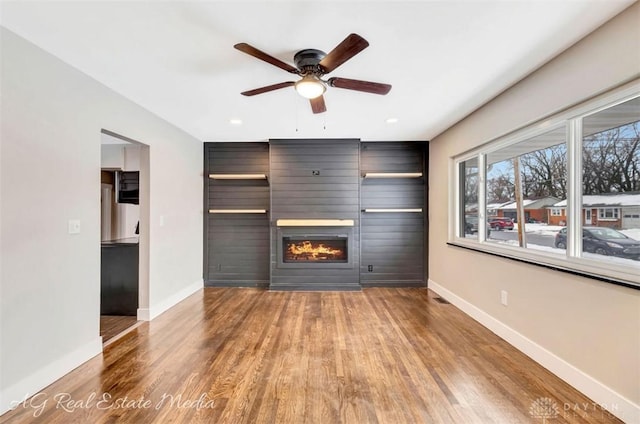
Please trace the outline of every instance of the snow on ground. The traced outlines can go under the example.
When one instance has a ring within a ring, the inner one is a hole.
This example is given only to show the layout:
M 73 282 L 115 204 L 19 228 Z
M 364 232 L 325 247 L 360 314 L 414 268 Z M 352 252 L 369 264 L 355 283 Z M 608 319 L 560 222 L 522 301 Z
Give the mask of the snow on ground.
M 533 233 L 541 235 L 549 235 L 554 236 L 560 229 L 564 228 L 563 226 L 551 225 L 546 224 L 542 223 L 527 223 L 525 226 L 525 233 Z M 514 222 L 514 227 L 513 231 L 518 231 L 518 224 Z
M 640 267 L 640 261 L 612 256 L 604 256 L 593 253 L 583 252 L 582 257 L 586 259 L 601 261 L 605 261 L 609 263 L 616 263 L 627 266 Z M 525 227 L 526 233 L 554 236 L 564 226 L 557 226 L 540 223 L 535 224 L 527 223 Z M 557 254 L 566 255 L 565 250 L 553 247 L 537 245 L 538 244 L 528 243 L 526 248 Z M 640 228 L 634 229 L 621 230 L 622 233 L 635 240 L 640 240 Z M 498 240 L 492 239 L 491 242 L 513 246 L 519 246 L 518 240 Z M 517 223 L 514 223 L 514 233 L 518 228 Z
M 526 233 L 532 233 L 540 235 L 547 235 L 554 236 L 561 229 L 565 227 L 561 226 L 553 225 L 549 225 L 542 223 L 527 223 L 525 227 Z M 640 240 L 640 228 L 635 229 L 619 230 L 623 233 L 629 237 L 636 240 Z M 514 229 L 511 231 L 518 231 L 518 224 L 514 222 Z
M 629 237 L 636 240 L 640 240 L 640 228 L 636 229 L 632 229 L 622 230 L 620 231 Z
M 604 256 L 593 253 L 586 252 L 582 252 L 582 258 L 587 259 L 601 261 L 605 261 L 608 263 L 616 263 L 622 265 L 637 267 L 640 267 L 640 261 L 624 258 L 612 256 Z M 528 248 L 539 250 L 547 252 L 551 252 L 557 254 L 559 253 L 565 255 L 565 250 L 561 249 L 543 246 L 528 244 Z

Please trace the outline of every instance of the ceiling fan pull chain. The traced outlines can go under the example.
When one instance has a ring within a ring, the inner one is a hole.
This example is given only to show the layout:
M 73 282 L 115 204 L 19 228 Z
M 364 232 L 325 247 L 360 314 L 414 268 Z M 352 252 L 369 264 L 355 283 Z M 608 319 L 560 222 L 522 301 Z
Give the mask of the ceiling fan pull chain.
M 294 105 L 295 115 L 295 132 L 298 133 L 299 129 L 299 114 L 300 108 L 299 103 L 300 105 L 299 99 L 295 99 Z

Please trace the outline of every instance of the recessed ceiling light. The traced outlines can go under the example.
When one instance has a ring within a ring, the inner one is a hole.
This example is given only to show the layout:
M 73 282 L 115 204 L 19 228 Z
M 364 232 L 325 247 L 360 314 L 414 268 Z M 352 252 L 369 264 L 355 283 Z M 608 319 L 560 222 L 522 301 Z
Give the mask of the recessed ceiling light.
M 394 124 L 398 122 L 398 118 L 387 118 L 385 122 L 389 124 Z
M 235 125 L 242 125 L 242 123 L 243 123 L 241 119 L 230 119 L 229 122 L 230 124 Z

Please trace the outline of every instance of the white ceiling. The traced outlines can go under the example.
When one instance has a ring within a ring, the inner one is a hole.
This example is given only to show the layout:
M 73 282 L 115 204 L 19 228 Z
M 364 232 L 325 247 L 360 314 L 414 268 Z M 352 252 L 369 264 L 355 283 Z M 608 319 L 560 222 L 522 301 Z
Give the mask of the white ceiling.
M 252 141 L 273 138 L 328 138 L 349 137 L 367 140 L 429 140 L 632 4 L 634 0 L 460 1 L 255 1 L 225 1 L 120 2 L 110 1 L 1 1 L 1 24 L 197 138 L 206 141 Z M 328 113 L 312 115 L 308 101 L 298 96 L 292 87 L 252 97 L 241 96 L 239 92 L 292 79 L 291 74 L 235 50 L 232 45 L 244 41 L 290 64 L 295 51 L 313 47 L 328 52 L 353 31 L 368 40 L 371 46 L 328 75 L 390 83 L 394 87 L 386 97 L 329 87 L 325 97 Z M 229 119 L 242 119 L 242 125 L 230 125 Z M 397 124 L 386 124 L 386 118 L 398 118 Z

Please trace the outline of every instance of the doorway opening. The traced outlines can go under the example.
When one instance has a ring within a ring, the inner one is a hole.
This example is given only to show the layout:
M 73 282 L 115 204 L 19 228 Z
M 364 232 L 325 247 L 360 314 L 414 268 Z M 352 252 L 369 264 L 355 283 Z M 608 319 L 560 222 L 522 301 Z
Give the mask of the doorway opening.
M 112 342 L 140 324 L 140 311 L 148 309 L 148 275 L 149 239 L 148 235 L 149 219 L 149 146 L 106 130 L 101 130 L 101 178 L 100 182 L 101 208 L 101 275 L 100 306 L 100 335 L 105 345 Z

